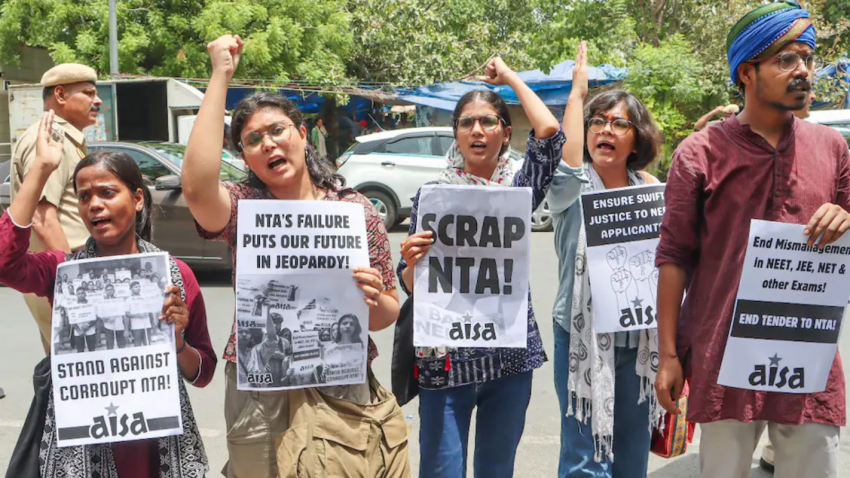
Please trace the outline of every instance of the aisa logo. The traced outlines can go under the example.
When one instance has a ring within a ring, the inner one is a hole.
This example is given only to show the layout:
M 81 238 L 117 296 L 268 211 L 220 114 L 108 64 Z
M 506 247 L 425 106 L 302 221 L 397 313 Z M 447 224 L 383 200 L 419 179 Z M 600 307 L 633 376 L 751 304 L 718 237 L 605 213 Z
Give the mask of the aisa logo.
M 136 436 L 144 434 L 148 432 L 147 422 L 142 412 L 134 413 L 132 417 L 126 414 L 118 415 L 117 412 L 118 407 L 110 403 L 110 407 L 106 407 L 108 417 L 106 416 L 95 417 L 93 425 L 90 426 L 89 431 L 91 437 L 97 439 L 113 437 L 125 437 L 128 433 Z
M 450 331 L 449 336 L 451 340 L 471 340 L 476 341 L 480 339 L 484 341 L 491 341 L 497 338 L 495 327 L 493 323 L 487 323 L 483 324 L 479 323 L 471 324 L 472 317 L 468 312 L 462 317 L 465 322 L 454 322 Z
M 765 386 L 774 387 L 778 389 L 788 388 L 789 389 L 797 389 L 805 387 L 805 371 L 803 367 L 796 367 L 792 369 L 786 366 L 780 368 L 780 361 L 784 360 L 775 353 L 773 357 L 767 357 L 770 363 L 769 367 L 765 365 L 756 365 L 753 372 L 749 375 L 749 383 L 754 386 Z

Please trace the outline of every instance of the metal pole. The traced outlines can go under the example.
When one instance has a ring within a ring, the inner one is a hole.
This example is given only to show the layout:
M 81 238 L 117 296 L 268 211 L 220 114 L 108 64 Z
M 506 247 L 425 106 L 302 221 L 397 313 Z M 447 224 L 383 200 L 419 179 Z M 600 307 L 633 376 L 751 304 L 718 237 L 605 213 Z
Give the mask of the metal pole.
M 117 27 L 116 0 L 109 0 L 109 47 L 110 69 L 110 75 L 113 76 L 119 74 L 117 38 Z

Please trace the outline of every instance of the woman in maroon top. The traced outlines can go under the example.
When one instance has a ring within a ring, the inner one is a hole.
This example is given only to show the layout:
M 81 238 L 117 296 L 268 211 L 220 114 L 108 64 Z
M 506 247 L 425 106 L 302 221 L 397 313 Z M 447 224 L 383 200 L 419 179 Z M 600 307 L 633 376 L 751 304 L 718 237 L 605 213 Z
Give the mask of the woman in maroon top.
M 150 236 L 151 197 L 136 163 L 124 153 L 102 151 L 85 157 L 76 168 L 73 180 L 79 203 L 80 214 L 91 236 L 82 250 L 69 256 L 60 251 L 28 253 L 32 219 L 45 183 L 60 162 L 63 148 L 61 137 L 52 136 L 53 111 L 43 116 L 39 131 L 36 162 L 8 210 L 0 218 L 0 282 L 23 293 L 32 293 L 53 300 L 58 265 L 64 262 L 93 257 L 107 257 L 158 251 L 148 240 Z M 179 477 L 198 476 L 208 469 L 207 460 L 182 380 L 180 388 L 184 436 L 124 442 L 107 445 L 72 446 L 60 448 L 56 446 L 55 426 L 46 426 L 41 448 L 48 451 L 42 476 L 51 478 L 57 476 L 124 478 L 159 476 Z M 174 324 L 177 365 L 183 377 L 195 386 L 203 387 L 212 380 L 216 363 L 207 328 L 204 301 L 198 284 L 190 268 L 175 258 L 171 264 L 172 283 L 159 320 Z M 54 422 L 52 396 L 48 408 L 47 425 Z
M 370 267 L 354 268 L 352 279 L 364 293 L 364 299 L 370 309 L 368 321 L 370 331 L 382 330 L 395 322 L 399 312 L 398 297 L 386 230 L 375 209 L 365 197 L 353 190 L 339 186 L 341 178 L 327 163 L 320 160 L 307 144 L 307 133 L 301 114 L 293 104 L 278 94 L 259 93 L 242 100 L 232 113 L 231 136 L 250 170 L 248 182 L 220 183 L 221 145 L 208 139 L 224 135 L 224 117 L 227 88 L 239 61 L 243 44 L 239 37 L 227 35 L 207 45 L 212 61 L 212 76 L 187 147 L 183 167 L 183 192 L 202 237 L 225 242 L 232 247 L 235 275 L 238 204 L 241 199 L 274 199 L 354 202 L 363 206 L 365 212 Z M 237 390 L 235 322 L 224 355 L 226 366 L 225 414 L 229 459 L 223 473 L 230 478 L 270 478 L 278 475 L 274 442 L 289 428 L 289 392 L 251 392 Z M 363 384 L 322 388 L 322 393 L 360 404 L 371 403 L 369 382 Z M 378 353 L 370 338 L 368 346 L 370 362 Z

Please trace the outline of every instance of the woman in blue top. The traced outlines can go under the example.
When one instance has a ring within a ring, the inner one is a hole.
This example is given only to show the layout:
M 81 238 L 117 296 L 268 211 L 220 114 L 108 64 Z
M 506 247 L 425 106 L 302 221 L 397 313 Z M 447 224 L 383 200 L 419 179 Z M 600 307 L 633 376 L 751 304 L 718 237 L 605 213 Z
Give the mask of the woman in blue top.
M 622 90 L 605 91 L 584 105 L 588 89 L 586 45 L 583 41 L 577 55 L 571 94 L 565 111 L 563 127 L 568 139 L 563 149 L 563 159 L 552 180 L 547 198 L 555 227 L 555 246 L 559 259 L 559 285 L 553 312 L 555 347 L 554 365 L 556 390 L 561 408 L 561 447 L 558 477 L 629 478 L 646 478 L 651 428 L 663 411 L 656 403 L 653 384 L 658 362 L 656 330 L 597 334 L 593 315 L 581 207 L 577 200 L 581 193 L 658 182 L 656 178 L 643 171 L 656 157 L 660 143 L 658 131 L 649 112 L 637 98 Z M 654 265 L 654 254 L 647 252 L 631 258 L 624 265 L 623 274 L 639 273 Z
M 416 365 L 420 390 L 420 478 L 460 478 L 465 476 L 470 421 L 474 408 L 478 406 L 474 467 L 476 478 L 497 478 L 513 476 L 515 453 L 523 431 L 526 411 L 531 396 L 532 370 L 541 367 L 546 358 L 529 299 L 527 349 L 491 348 L 417 349 Z M 453 114 L 455 141 L 448 154 L 449 167 L 440 174 L 437 183 L 447 184 L 532 187 L 534 209 L 540 204 L 560 158 L 565 139 L 557 120 L 543 103 L 501 59 L 495 58 L 486 67 L 487 76 L 483 80 L 492 85 L 508 85 L 514 90 L 530 121 L 533 129 L 528 140 L 526 158 L 521 170 L 516 171 L 510 160 L 511 119 L 505 101 L 497 94 L 488 90 L 478 90 L 467 93 L 459 100 Z M 416 233 L 419 198 L 418 192 L 411 212 L 410 235 L 402 244 L 398 272 L 404 290 L 410 295 L 413 288 L 414 266 L 427 252 L 432 241 L 431 232 Z

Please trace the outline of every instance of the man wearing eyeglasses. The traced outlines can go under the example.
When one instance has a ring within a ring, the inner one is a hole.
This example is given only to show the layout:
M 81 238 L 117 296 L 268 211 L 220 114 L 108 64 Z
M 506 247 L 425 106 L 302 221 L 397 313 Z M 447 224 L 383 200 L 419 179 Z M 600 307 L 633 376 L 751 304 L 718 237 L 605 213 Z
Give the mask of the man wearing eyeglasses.
M 672 414 L 677 412 L 675 401 L 681 393 L 684 375 L 690 377 L 688 419 L 701 425 L 700 464 L 702 478 L 748 478 L 754 452 L 765 426 L 773 445 L 775 473 L 780 478 L 816 477 L 837 478 L 839 427 L 845 424 L 845 384 L 839 356 L 834 357 L 825 391 L 808 394 L 761 392 L 721 386 L 717 381 L 728 337 L 752 218 L 807 225 L 803 240 L 823 246 L 839 238 L 850 226 L 850 155 L 841 136 L 829 128 L 799 120 L 793 113 L 806 107 L 811 88 L 810 75 L 814 67 L 815 30 L 806 11 L 793 1 L 766 4 L 745 15 L 733 28 L 726 40 L 732 80 L 746 97 L 743 112 L 719 124 L 689 136 L 675 152 L 666 189 L 666 211 L 655 261 L 660 270 L 658 301 L 659 365 L 656 383 L 659 403 Z M 681 302 L 687 285 L 687 297 Z

